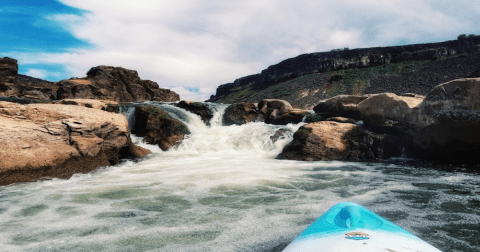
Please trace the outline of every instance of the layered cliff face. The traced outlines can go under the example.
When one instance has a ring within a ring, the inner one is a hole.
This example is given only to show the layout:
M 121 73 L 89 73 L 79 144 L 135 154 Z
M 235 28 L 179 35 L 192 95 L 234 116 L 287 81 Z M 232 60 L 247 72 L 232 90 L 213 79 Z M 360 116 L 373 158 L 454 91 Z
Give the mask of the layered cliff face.
M 288 100 L 294 107 L 311 108 L 320 100 L 342 94 L 358 94 L 388 92 L 393 92 L 399 94 L 413 92 L 420 94 L 427 94 L 432 88 L 441 83 L 470 75 L 480 68 L 480 36 L 473 36 L 466 39 L 436 43 L 389 47 L 385 47 L 345 50 L 335 50 L 328 52 L 306 54 L 285 60 L 262 71 L 261 73 L 240 78 L 231 83 L 225 84 L 218 87 L 216 93 L 207 101 L 224 103 L 255 102 L 267 98 L 274 98 Z
M 87 77 L 83 78 L 73 78 L 56 82 L 51 82 L 31 77 L 18 74 L 18 65 L 16 59 L 6 58 L 0 58 L 0 96 L 7 97 L 11 96 L 34 99 L 51 100 L 70 99 L 74 98 L 91 99 L 112 100 L 120 102 L 139 102 L 152 100 L 157 101 L 174 102 L 180 99 L 179 95 L 171 90 L 159 88 L 158 84 L 149 80 L 141 80 L 136 71 L 119 67 L 105 66 L 99 66 L 91 68 L 87 73 Z

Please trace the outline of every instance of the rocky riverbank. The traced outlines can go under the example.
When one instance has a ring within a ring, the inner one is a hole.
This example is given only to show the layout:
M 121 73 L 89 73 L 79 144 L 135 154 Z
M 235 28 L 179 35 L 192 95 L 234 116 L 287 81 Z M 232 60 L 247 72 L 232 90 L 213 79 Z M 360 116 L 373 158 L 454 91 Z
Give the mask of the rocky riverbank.
M 87 173 L 99 167 L 112 165 L 118 163 L 121 158 L 138 158 L 148 155 L 149 151 L 133 144 L 131 140 L 126 119 L 123 115 L 109 112 L 94 108 L 92 104 L 87 101 L 82 102 L 83 106 L 59 104 L 31 104 L 23 105 L 15 103 L 0 101 L 0 142 L 2 146 L 0 150 L 0 185 L 32 181 L 43 178 L 69 178 L 75 173 Z M 92 101 L 98 105 L 102 101 Z

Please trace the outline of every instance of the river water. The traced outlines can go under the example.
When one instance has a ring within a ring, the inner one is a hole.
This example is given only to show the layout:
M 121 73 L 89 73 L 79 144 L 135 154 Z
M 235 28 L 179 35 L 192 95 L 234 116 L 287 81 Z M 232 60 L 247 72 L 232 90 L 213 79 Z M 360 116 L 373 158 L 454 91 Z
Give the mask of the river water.
M 76 174 L 69 180 L 55 179 L 0 187 L 0 251 L 280 251 L 304 229 L 336 202 L 349 201 L 361 204 L 446 252 L 480 252 L 480 175 L 458 167 L 450 169 L 403 159 L 396 159 L 378 163 L 332 162 L 304 162 L 275 159 L 300 125 L 277 126 L 260 123 L 251 123 L 240 126 L 220 126 L 224 105 L 210 105 L 217 111 L 210 127 L 203 124 L 198 116 L 169 105 L 159 105 L 187 124 L 192 133 L 177 149 L 162 152 L 158 147 L 142 143 L 140 137 L 133 140 L 154 153 L 139 162 L 128 161 L 87 174 Z M 282 127 L 288 132 L 275 142 L 271 137 Z

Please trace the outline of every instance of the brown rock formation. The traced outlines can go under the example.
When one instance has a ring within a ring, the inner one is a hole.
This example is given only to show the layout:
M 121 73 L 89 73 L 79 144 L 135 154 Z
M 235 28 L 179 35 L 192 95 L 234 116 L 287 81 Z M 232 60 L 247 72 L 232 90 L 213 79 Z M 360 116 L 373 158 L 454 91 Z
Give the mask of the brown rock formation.
M 0 96 L 16 96 L 20 91 L 19 87 L 16 81 L 16 77 L 18 73 L 18 65 L 16 60 L 11 58 L 6 57 L 4 58 L 0 58 Z
M 328 121 L 324 121 L 303 125 L 294 135 L 293 141 L 284 148 L 282 152 L 283 158 L 295 160 L 317 161 L 318 160 L 341 160 L 356 161 L 388 158 L 392 156 L 400 154 L 400 150 L 394 139 L 386 135 L 375 134 L 353 124 Z
M 455 158 L 459 161 L 467 161 L 462 159 L 466 156 L 477 155 L 480 148 L 480 78 L 472 78 L 470 79 L 462 79 L 456 80 L 439 85 L 432 90 L 418 107 L 418 112 L 409 120 L 419 129 L 415 139 L 415 145 L 427 152 L 420 154 L 441 158 L 448 156 Z
M 247 123 L 256 121 L 260 119 L 258 114 L 256 105 L 252 103 L 239 103 L 237 104 L 233 104 L 226 108 L 223 117 L 223 126 L 238 125 L 246 124 Z
M 160 89 L 156 83 L 148 80 L 141 80 L 136 71 L 119 67 L 103 66 L 98 66 L 90 69 L 87 73 L 87 78 L 75 78 L 58 82 L 57 99 L 78 98 L 112 100 L 120 102 L 147 101 L 151 100 L 171 102 L 179 100 L 179 95 L 169 90 Z
M 54 83 L 31 77 L 18 74 L 18 65 L 16 60 L 6 57 L 0 59 L 0 96 L 10 96 L 34 99 L 52 100 L 71 99 L 76 98 L 89 99 L 112 100 L 120 102 L 127 102 L 158 101 L 173 102 L 179 100 L 179 95 L 170 90 L 159 88 L 158 84 L 149 80 L 141 80 L 138 75 L 137 71 L 127 69 L 119 67 L 103 66 L 92 67 L 87 73 L 87 77 L 83 78 L 74 78 Z
M 135 107 L 135 112 L 136 122 L 134 127 L 132 133 L 138 136 L 144 137 L 145 141 L 150 144 L 157 144 L 162 150 L 166 151 L 171 148 L 179 145 L 186 135 L 190 133 L 186 125 L 180 121 L 172 117 L 166 112 L 152 105 L 144 105 Z
M 30 181 L 46 177 L 68 178 L 75 173 L 87 173 L 99 167 L 118 163 L 122 155 L 140 157 L 149 152 L 139 147 L 135 147 L 131 142 L 125 117 L 121 115 L 84 107 L 55 104 L 35 104 L 23 105 L 7 102 L 0 102 L 0 142 L 2 146 L 0 150 L 0 185 Z M 132 148 L 136 153 L 129 153 Z

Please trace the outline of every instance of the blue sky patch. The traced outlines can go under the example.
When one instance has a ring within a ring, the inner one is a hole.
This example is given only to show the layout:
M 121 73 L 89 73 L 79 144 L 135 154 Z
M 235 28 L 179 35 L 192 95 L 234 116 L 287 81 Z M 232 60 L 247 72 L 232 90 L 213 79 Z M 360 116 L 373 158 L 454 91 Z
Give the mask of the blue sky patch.
M 2 5 L 0 5 L 0 53 L 3 56 L 9 56 L 3 54 L 14 51 L 21 52 L 65 52 L 72 48 L 87 48 L 91 46 L 87 42 L 77 39 L 68 31 L 55 21 L 47 19 L 48 17 L 57 14 L 66 14 L 83 15 L 85 11 L 66 6 L 54 0 L 2 0 Z

